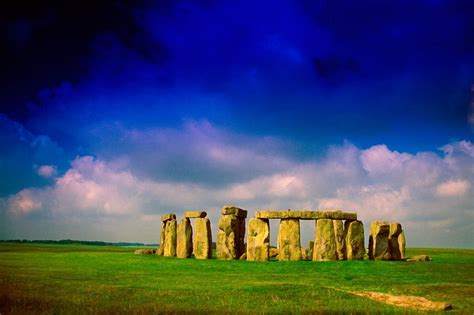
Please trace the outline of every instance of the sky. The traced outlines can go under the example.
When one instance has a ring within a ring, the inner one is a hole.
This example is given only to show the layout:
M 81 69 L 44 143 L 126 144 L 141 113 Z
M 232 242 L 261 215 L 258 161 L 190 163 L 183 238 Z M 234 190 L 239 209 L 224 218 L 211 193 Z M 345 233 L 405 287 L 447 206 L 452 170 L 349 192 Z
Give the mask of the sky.
M 29 3 L 18 1 L 0 4 L 0 239 L 74 239 L 157 243 L 159 238 L 160 216 L 171 211 L 181 217 L 185 210 L 198 209 L 206 210 L 213 226 L 214 239 L 222 205 L 235 205 L 249 210 L 249 217 L 261 209 L 337 209 L 357 213 L 367 231 L 372 220 L 398 221 L 404 226 L 408 246 L 474 248 L 474 5 L 473 1 L 434 0 L 382 2 L 316 1 L 130 1 L 106 0 L 91 4 L 80 1 L 47 1 Z M 314 221 L 301 222 L 303 246 L 314 236 Z M 275 243 L 279 222 L 271 221 L 272 242 Z

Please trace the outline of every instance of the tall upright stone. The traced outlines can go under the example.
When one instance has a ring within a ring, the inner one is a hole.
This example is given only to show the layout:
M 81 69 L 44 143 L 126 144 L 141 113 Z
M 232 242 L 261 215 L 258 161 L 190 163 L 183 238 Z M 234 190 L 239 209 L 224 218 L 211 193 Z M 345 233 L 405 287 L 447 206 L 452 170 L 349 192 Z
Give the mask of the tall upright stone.
M 331 219 L 318 219 L 316 222 L 316 229 L 314 245 L 313 252 L 313 261 L 324 261 L 335 260 L 337 259 L 336 240 L 333 223 Z
M 184 217 L 178 225 L 177 228 L 177 243 L 176 254 L 178 258 L 190 258 L 192 254 L 193 250 L 192 228 L 190 220 L 188 217 Z
M 219 227 L 216 245 L 216 254 L 218 259 L 239 259 L 245 251 L 244 241 L 245 233 L 245 219 L 247 215 L 247 211 L 233 206 L 224 206 L 221 210 L 221 217 L 219 223 Z
M 176 219 L 173 219 L 166 221 L 165 230 L 165 245 L 163 249 L 163 256 L 176 256 L 177 228 L 177 223 Z
M 195 259 L 210 259 L 212 256 L 212 240 L 211 227 L 210 222 L 208 218 L 196 218 L 195 223 L 193 249 Z
M 281 219 L 279 228 L 278 239 L 279 261 L 298 261 L 302 259 L 301 247 L 300 236 L 300 223 L 298 219 Z
M 405 258 L 406 258 L 405 252 L 406 244 L 406 240 L 404 230 L 402 230 L 402 231 L 398 237 L 398 242 L 401 255 L 402 259 Z
M 238 259 L 240 256 L 238 250 L 238 241 L 239 222 L 236 216 L 232 215 L 222 215 L 219 221 L 219 228 L 217 237 L 216 248 L 216 255 L 218 259 Z
M 390 223 L 383 221 L 372 221 L 370 227 L 369 244 L 369 248 L 368 252 L 370 260 L 390 260 L 391 258 L 390 250 L 388 241 L 390 232 Z
M 269 223 L 268 219 L 251 218 L 248 225 L 247 244 L 247 261 L 269 261 L 270 236 L 270 232 Z
M 402 233 L 402 227 L 400 223 L 396 222 L 391 222 L 390 224 L 389 241 L 390 259 L 398 261 L 402 259 L 402 256 L 400 248 L 398 239 L 400 234 Z
M 344 228 L 342 220 L 333 220 L 334 231 L 336 243 L 336 252 L 337 260 L 345 260 L 344 236 Z
M 365 255 L 364 238 L 364 227 L 362 221 L 346 221 L 344 229 L 345 237 L 346 260 L 363 260 Z
M 162 222 L 161 226 L 160 239 L 159 247 L 156 252 L 157 255 L 163 256 L 164 253 L 165 237 L 166 222 Z

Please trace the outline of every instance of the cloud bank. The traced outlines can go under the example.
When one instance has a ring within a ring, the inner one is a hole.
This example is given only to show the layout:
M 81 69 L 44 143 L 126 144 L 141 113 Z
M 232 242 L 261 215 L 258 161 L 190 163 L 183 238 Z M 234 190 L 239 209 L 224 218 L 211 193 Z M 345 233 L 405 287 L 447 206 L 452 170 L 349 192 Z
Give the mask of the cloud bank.
M 150 242 L 158 240 L 159 215 L 174 211 L 178 216 L 188 209 L 206 209 L 215 229 L 219 216 L 219 208 L 226 204 L 234 204 L 250 210 L 250 216 L 257 209 L 338 209 L 357 212 L 367 227 L 371 220 L 394 220 L 402 222 L 407 231 L 409 246 L 454 246 L 473 247 L 474 209 L 474 145 L 468 141 L 453 142 L 442 147 L 439 152 L 419 152 L 415 154 L 394 151 L 382 143 L 363 149 L 349 143 L 330 147 L 324 155 L 305 160 L 297 160 L 285 152 L 286 144 L 276 139 L 244 136 L 226 131 L 207 122 L 191 122 L 178 129 L 151 129 L 144 131 L 120 129 L 122 147 L 109 156 L 76 156 L 65 172 L 54 177 L 52 184 L 41 187 L 24 189 L 1 200 L 0 204 L 5 217 L 10 223 L 7 234 L 10 238 L 21 237 L 39 238 L 43 235 L 88 238 L 95 235 L 110 240 L 136 240 Z M 303 240 L 311 239 L 314 227 L 303 224 Z M 45 164 L 37 171 L 51 177 L 55 169 Z M 37 221 L 36 230 L 29 230 L 31 220 Z M 177 177 L 170 176 L 177 171 Z

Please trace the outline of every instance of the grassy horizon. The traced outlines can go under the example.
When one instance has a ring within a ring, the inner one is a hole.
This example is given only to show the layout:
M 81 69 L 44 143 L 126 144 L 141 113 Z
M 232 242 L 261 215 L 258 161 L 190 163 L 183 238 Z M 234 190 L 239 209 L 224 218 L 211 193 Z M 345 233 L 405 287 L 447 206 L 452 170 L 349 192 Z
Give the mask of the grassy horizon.
M 457 249 L 407 248 L 407 255 L 426 254 L 433 256 L 433 261 L 416 263 L 375 261 L 299 262 L 260 262 L 181 259 L 151 255 L 134 255 L 133 249 L 113 246 L 26 244 L 2 243 L 0 247 L 0 313 L 152 313 L 168 312 L 217 313 L 293 313 L 346 312 L 351 313 L 381 312 L 386 313 L 418 311 L 394 307 L 353 295 L 349 292 L 372 291 L 394 294 L 422 296 L 434 301 L 443 301 L 453 304 L 453 312 L 470 313 L 474 312 L 474 249 Z

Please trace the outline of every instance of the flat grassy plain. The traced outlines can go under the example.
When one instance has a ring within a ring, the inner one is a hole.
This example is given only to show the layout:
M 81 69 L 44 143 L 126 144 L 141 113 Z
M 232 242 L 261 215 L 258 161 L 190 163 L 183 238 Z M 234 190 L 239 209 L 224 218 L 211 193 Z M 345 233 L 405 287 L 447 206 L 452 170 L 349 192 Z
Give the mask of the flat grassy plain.
M 454 312 L 473 314 L 474 310 L 474 250 L 452 249 L 426 249 L 408 248 L 407 255 L 427 254 L 433 256 L 433 261 L 416 263 L 371 261 L 311 262 L 258 262 L 182 259 L 162 257 L 154 255 L 134 255 L 134 248 L 75 245 L 51 245 L 2 243 L 0 247 L 0 314 L 19 313 L 155 313 L 166 312 L 189 313 L 365 313 L 405 313 L 419 311 L 394 307 L 353 295 L 349 292 L 374 291 L 393 294 L 422 296 L 431 300 L 452 303 Z

